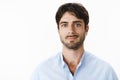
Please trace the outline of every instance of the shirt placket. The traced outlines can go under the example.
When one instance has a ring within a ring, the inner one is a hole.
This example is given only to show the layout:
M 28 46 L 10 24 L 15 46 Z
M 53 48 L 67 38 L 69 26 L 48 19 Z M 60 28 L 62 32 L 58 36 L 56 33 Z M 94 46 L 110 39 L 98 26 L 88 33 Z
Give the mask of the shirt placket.
M 66 65 L 64 69 L 66 74 L 66 79 L 69 80 L 74 80 L 74 77 L 70 71 L 67 65 Z

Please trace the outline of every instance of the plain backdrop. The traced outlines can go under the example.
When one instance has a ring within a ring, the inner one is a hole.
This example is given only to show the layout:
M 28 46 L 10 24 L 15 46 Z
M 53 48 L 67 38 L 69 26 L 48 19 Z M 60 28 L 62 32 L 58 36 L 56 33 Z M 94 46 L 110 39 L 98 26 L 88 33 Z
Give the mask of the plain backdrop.
M 85 50 L 89 51 L 90 52 L 109 63 L 113 67 L 117 74 L 120 79 L 120 25 L 120 9 L 119 0 L 0 0 L 0 80 L 30 80 L 31 75 L 34 70 L 37 66 L 39 64 L 43 61 L 54 55 L 59 51 L 61 51 L 61 42 L 60 42 L 57 30 L 57 26 L 55 20 L 55 14 L 59 6 L 64 3 L 69 2 L 79 2 L 83 4 L 86 8 L 88 11 L 90 16 L 89 31 L 85 41 Z

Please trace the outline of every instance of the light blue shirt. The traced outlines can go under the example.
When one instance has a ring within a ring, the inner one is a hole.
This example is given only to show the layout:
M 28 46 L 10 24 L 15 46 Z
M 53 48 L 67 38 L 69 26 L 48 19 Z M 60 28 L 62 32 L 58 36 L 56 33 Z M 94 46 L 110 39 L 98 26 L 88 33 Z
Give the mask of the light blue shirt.
M 32 78 L 32 80 L 118 80 L 117 76 L 116 75 L 116 74 L 111 66 L 107 63 L 99 59 L 95 56 L 90 53 L 85 51 L 75 72 L 74 75 L 72 75 L 66 63 L 64 62 L 63 57 L 61 52 L 59 53 L 55 56 L 40 64 L 36 70 L 34 72 Z

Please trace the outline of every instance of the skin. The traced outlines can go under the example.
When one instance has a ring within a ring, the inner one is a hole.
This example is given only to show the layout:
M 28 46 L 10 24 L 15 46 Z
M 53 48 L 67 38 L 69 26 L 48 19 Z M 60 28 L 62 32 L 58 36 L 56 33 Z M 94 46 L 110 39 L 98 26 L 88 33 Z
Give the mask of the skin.
M 84 51 L 84 44 L 83 46 L 84 40 L 89 29 L 88 25 L 85 26 L 84 20 L 83 19 L 79 19 L 73 14 L 75 13 L 69 12 L 65 12 L 60 21 L 58 26 L 59 26 L 58 32 L 62 43 L 63 43 L 62 52 L 63 58 L 66 63 L 68 66 L 72 74 L 74 74 L 78 64 L 79 64 L 79 63 Z

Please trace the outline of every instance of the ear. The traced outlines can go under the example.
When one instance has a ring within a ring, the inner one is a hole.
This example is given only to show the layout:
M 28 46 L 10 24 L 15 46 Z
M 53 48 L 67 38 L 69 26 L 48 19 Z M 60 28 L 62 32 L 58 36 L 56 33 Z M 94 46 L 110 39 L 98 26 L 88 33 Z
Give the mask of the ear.
M 86 30 L 86 36 L 89 30 L 89 25 L 86 25 L 85 32 Z
M 86 30 L 85 28 L 86 32 L 88 32 L 89 29 L 89 25 L 86 25 Z
M 59 35 L 60 31 L 59 28 L 57 30 Z

